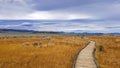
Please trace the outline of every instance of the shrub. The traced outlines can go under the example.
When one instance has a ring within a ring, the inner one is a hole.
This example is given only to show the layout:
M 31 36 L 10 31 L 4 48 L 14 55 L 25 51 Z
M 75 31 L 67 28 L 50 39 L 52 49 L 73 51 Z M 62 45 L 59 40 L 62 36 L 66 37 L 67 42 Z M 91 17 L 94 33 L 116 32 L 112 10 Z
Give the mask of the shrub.
M 39 43 L 35 42 L 34 41 L 33 46 L 38 46 L 38 44 Z
M 101 44 L 99 47 L 99 51 L 104 51 L 104 48 Z
M 39 42 L 39 46 L 42 47 L 42 42 Z

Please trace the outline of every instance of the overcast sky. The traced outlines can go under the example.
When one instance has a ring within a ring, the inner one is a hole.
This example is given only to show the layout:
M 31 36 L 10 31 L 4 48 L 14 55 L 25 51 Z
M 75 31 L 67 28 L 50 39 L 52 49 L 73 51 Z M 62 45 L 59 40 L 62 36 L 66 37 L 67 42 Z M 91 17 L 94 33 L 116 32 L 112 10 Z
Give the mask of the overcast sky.
M 120 0 L 0 0 L 0 28 L 19 29 L 40 30 L 38 31 L 65 31 L 69 32 L 72 31 L 91 32 L 120 32 Z M 11 21 L 14 20 L 16 21 Z M 8 21 L 5 21 L 6 20 Z

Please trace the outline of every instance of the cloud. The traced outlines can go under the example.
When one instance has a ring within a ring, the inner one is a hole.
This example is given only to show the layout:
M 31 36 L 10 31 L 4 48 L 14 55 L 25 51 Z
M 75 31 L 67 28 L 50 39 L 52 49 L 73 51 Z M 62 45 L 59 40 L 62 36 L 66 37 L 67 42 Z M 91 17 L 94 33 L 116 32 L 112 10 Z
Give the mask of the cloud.
M 120 5 L 120 2 L 114 1 L 115 0 L 111 0 L 109 1 L 95 2 L 87 4 L 75 6 L 64 9 L 60 10 L 62 9 L 55 10 L 58 11 L 64 12 L 63 13 L 68 11 L 72 13 L 79 13 L 84 14 L 95 17 L 97 19 L 101 19 L 108 20 L 106 19 L 111 20 L 109 19 L 117 20 L 115 19 L 119 20 L 120 18 L 120 7 L 119 9 Z
M 94 4 L 94 3 L 113 3 L 113 2 L 116 2 L 115 0 L 36 0 L 35 2 L 34 0 L 28 0 L 30 4 L 34 4 L 34 8 L 41 11 L 58 10 L 58 9 L 66 9 L 66 8 L 76 7 L 76 6 L 83 6 L 83 5 Z M 118 1 L 117 2 L 118 2 Z
M 35 12 L 31 14 L 27 15 L 29 16 L 25 18 L 32 19 L 38 19 L 42 20 L 40 19 L 45 20 L 65 20 L 78 19 L 89 19 L 90 18 L 91 20 L 92 16 L 87 15 L 83 14 L 78 13 L 80 14 L 73 13 L 69 13 L 63 12 L 65 13 L 60 12 L 56 12 L 48 11 L 50 12 L 44 11 L 41 12 Z
M 106 24 L 103 24 L 103 21 L 102 23 L 98 21 L 98 22 L 95 21 L 94 23 L 93 21 L 88 23 L 79 22 L 75 22 L 71 21 L 72 22 L 68 21 L 69 22 L 65 21 L 58 22 L 50 21 L 52 22 L 38 21 L 39 20 L 35 21 L 31 20 L 30 22 L 30 20 L 26 21 L 16 20 L 18 21 L 10 21 L 15 23 L 13 24 L 9 24 L 11 23 L 5 24 L 2 25 L 1 23 L 0 27 L 3 28 L 18 29 L 27 29 L 31 30 L 46 31 L 63 31 L 67 32 L 76 31 L 78 30 L 84 32 L 116 32 L 114 31 L 119 32 L 118 26 L 119 27 L 117 24 L 112 24 L 112 21 L 111 23 L 110 21 L 111 24 L 109 24 L 109 20 Z
M 61 1 L 56 0 L 52 1 L 54 0 L 35 0 L 37 1 L 31 0 L 1 0 L 0 3 L 0 19 L 31 19 L 48 20 L 46 19 L 50 20 L 63 19 L 63 20 L 67 19 L 65 20 L 72 19 L 87 19 L 91 18 L 98 19 L 114 19 L 118 18 L 119 20 L 120 16 L 120 11 L 119 6 L 120 8 L 120 3 L 118 1 L 110 0 L 109 1 L 108 3 L 108 0 L 104 1 L 103 0 L 99 1 L 91 0 L 92 1 L 86 0 L 69 0 L 71 1 L 65 0 L 67 1 L 59 0 Z
M 55 9 L 52 9 L 52 8 L 56 8 L 56 9 L 60 7 L 62 8 L 61 10 L 65 9 L 65 8 L 67 8 L 67 7 L 73 7 L 75 4 L 76 6 L 80 4 L 78 4 L 79 1 L 78 0 L 71 0 L 71 1 L 68 1 L 68 0 L 67 1 L 63 1 L 63 0 L 59 1 L 46 0 L 45 2 L 44 0 L 36 0 L 36 1 L 33 1 L 33 0 L 2 0 L 0 1 L 0 9 L 1 11 L 0 11 L 0 19 L 38 19 L 41 20 L 41 19 L 47 20 L 48 19 L 48 20 L 54 20 L 55 19 L 56 20 L 56 19 L 60 19 L 61 20 L 61 19 L 86 19 L 86 18 L 91 18 L 92 16 L 86 14 L 82 14 L 82 13 L 70 13 L 67 10 L 66 12 L 60 12 L 55 10 Z M 40 10 L 40 8 L 46 8 L 49 7 L 49 9 L 52 9 L 50 12 L 49 10 Z M 72 3 L 71 5 L 70 3 Z M 51 6 L 50 8 L 49 6 Z M 77 5 L 76 4 L 77 4 Z M 61 6 L 62 6 L 62 7 Z
M 24 22 L 20 24 L 18 25 L 20 26 L 34 26 L 30 23 L 28 22 Z
M 23 28 L 27 28 L 34 25 L 31 25 L 33 24 L 26 22 L 22 22 L 24 23 L 16 24 L 2 24 L 1 23 L 0 28 L 19 28 L 17 27 Z
M 8 19 L 20 17 L 24 15 L 26 15 L 34 11 L 32 8 L 33 7 L 29 7 L 31 6 L 25 1 L 27 0 L 0 0 L 0 19 Z
M 63 12 L 65 13 L 61 12 L 47 11 L 39 11 L 35 12 L 32 13 L 28 14 L 27 14 L 23 16 L 13 16 L 15 17 L 7 16 L 0 16 L 1 19 L 21 19 L 34 20 L 67 20 L 80 19 L 91 19 L 94 17 L 84 14 L 79 14 L 81 13 L 77 14 L 75 13 L 71 13 Z
M 120 29 L 120 26 L 115 26 L 117 27 L 107 27 L 105 28 L 114 29 Z
M 42 30 L 49 31 L 70 31 L 79 30 L 83 31 L 102 32 L 112 32 L 116 31 L 119 32 L 120 30 L 119 31 L 120 19 L 120 0 L 0 0 L 0 19 L 11 20 L 17 20 L 17 21 L 0 21 L 0 28 L 5 28 L 24 29 L 30 29 L 44 31 Z M 22 21 L 18 21 L 19 18 L 19 20 L 23 20 Z M 31 20 L 29 21 L 24 21 L 26 20 Z

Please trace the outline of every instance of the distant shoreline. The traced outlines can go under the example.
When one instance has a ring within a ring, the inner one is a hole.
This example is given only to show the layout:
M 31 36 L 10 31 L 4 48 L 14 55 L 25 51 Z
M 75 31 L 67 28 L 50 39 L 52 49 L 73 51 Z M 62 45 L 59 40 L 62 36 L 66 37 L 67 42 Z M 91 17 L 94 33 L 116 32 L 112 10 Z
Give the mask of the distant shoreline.
M 96 34 L 57 34 L 43 33 L 39 33 L 35 34 L 29 33 L 0 33 L 0 37 L 5 37 L 8 36 L 9 37 L 20 36 L 18 37 L 23 36 L 27 36 L 25 37 L 32 36 L 101 36 L 110 35 L 110 34 L 96 35 L 98 34 L 94 35 Z M 112 36 L 120 36 L 120 35 L 111 35 Z
M 117 36 L 118 35 L 119 37 L 120 33 L 93 33 L 85 32 L 81 33 L 69 32 L 61 32 L 57 31 L 59 32 L 55 31 L 41 31 L 27 30 L 23 30 L 9 29 L 0 29 L 0 36 L 80 36 L 78 35 L 83 36 L 98 36 L 109 35 L 113 35 Z

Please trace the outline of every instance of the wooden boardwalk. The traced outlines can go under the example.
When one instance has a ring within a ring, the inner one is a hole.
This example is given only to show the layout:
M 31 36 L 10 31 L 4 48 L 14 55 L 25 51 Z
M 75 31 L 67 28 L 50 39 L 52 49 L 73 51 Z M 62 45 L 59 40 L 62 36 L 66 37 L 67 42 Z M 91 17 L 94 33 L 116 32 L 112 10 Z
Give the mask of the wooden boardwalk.
M 81 51 L 78 56 L 75 64 L 75 68 L 97 68 L 97 64 L 95 63 L 94 54 L 94 50 L 96 46 L 95 47 L 95 42 L 94 41 L 90 41 L 90 43 L 82 50 Z

